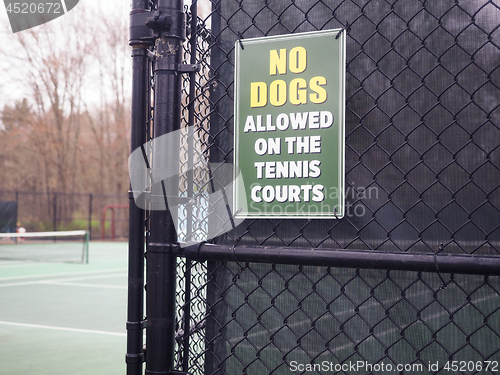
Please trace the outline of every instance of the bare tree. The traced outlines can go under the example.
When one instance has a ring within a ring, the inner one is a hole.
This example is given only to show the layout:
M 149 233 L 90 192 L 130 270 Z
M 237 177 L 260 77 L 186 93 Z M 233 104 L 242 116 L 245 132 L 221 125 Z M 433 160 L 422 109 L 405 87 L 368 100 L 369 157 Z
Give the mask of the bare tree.
M 12 62 L 12 72 L 16 72 L 18 84 L 25 85 L 29 102 L 32 106 L 30 121 L 20 124 L 26 132 L 26 148 L 18 151 L 27 153 L 33 162 L 41 163 L 40 173 L 44 175 L 42 180 L 38 180 L 38 189 L 48 191 L 53 190 L 68 191 L 76 183 L 78 154 L 81 150 L 79 146 L 81 120 L 82 96 L 86 72 L 88 67 L 88 53 L 91 38 L 81 34 L 80 30 L 84 27 L 86 12 L 82 11 L 77 17 L 70 17 L 63 23 L 49 23 L 37 28 L 14 34 L 11 39 L 12 44 L 6 54 Z
M 128 187 L 127 161 L 128 153 L 130 78 L 130 59 L 127 40 L 128 9 L 121 7 L 121 12 L 117 12 L 108 4 L 108 11 L 103 12 L 102 7 L 91 1 L 81 1 L 77 8 L 59 19 L 35 28 L 7 36 L 8 42 L 0 48 L 6 57 L 8 78 L 18 87 L 22 87 L 25 100 L 18 103 L 7 103 L 3 109 L 0 143 L 5 145 L 0 152 L 0 172 L 3 176 L 2 188 L 54 191 L 106 192 L 110 193 L 121 192 Z M 8 174 L 4 173 L 8 165 L 13 166 Z M 28 173 L 32 169 L 37 173 Z
M 96 187 L 97 191 L 122 191 L 128 187 L 128 180 L 127 161 L 129 153 L 130 105 L 130 81 L 131 62 L 128 44 L 128 18 L 126 13 L 119 17 L 107 18 L 105 23 L 103 16 L 95 13 L 94 19 L 102 18 L 103 22 L 96 23 L 94 33 L 100 36 L 98 43 L 93 44 L 91 52 L 93 56 L 96 68 L 93 73 L 96 78 L 94 82 L 98 84 L 95 89 L 101 99 L 96 105 L 87 107 L 87 113 L 96 155 L 102 161 L 106 161 L 98 166 L 101 177 Z

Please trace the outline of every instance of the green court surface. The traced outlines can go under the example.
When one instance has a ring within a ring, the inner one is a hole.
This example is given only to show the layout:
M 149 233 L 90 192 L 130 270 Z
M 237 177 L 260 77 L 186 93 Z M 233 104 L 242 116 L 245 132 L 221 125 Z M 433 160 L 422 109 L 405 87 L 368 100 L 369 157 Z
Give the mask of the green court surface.
M 127 281 L 127 244 L 123 242 L 91 242 L 89 250 L 89 264 L 0 260 L 0 375 L 15 375 L 19 374 L 40 375 L 104 375 L 125 374 Z

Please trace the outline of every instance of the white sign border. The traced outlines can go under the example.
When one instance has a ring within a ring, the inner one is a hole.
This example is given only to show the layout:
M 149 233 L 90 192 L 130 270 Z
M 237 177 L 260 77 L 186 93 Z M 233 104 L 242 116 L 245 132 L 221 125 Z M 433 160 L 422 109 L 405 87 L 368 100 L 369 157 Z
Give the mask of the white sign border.
M 238 219 L 339 219 L 344 217 L 345 205 L 341 203 L 339 212 L 316 213 L 312 215 L 305 213 L 296 212 L 281 214 L 269 215 L 269 213 L 257 214 L 250 214 L 245 212 L 238 206 L 237 197 L 237 192 L 241 188 L 236 181 L 238 166 L 236 163 L 239 159 L 239 150 L 237 146 L 239 131 L 238 122 L 239 114 L 240 81 L 239 76 L 240 71 L 239 66 L 241 55 L 241 45 L 255 44 L 286 39 L 291 40 L 308 38 L 327 35 L 334 36 L 340 40 L 341 60 L 340 65 L 341 85 L 339 99 L 339 106 L 342 110 L 340 124 L 341 136 L 339 141 L 344 143 L 339 147 L 342 151 L 339 172 L 339 201 L 344 203 L 345 194 L 345 110 L 346 66 L 346 33 L 344 29 L 332 29 L 328 30 L 314 31 L 294 34 L 279 35 L 237 40 L 235 44 L 234 93 L 234 133 L 233 137 L 234 157 L 235 173 L 233 177 L 233 207 L 234 217 Z

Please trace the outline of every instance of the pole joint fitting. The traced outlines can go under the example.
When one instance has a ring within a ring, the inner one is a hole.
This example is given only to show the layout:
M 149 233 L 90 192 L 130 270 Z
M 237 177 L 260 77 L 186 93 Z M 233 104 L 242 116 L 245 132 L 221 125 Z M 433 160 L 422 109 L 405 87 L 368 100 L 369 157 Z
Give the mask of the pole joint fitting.
M 156 39 L 168 37 L 175 38 L 182 40 L 186 39 L 186 16 L 183 11 L 169 10 L 170 9 L 163 10 L 151 11 L 143 9 L 137 9 L 130 12 L 129 44 L 134 47 L 147 46 L 153 45 Z

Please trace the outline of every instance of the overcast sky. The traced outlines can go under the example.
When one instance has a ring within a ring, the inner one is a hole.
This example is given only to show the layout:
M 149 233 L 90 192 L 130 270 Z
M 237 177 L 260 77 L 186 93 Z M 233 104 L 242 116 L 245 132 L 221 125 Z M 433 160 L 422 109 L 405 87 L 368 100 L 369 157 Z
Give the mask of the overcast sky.
M 27 89 L 21 85 L 15 83 L 18 72 L 12 65 L 20 63 L 4 58 L 0 60 L 0 110 L 7 104 L 12 103 L 17 100 L 21 100 L 24 97 L 28 96 Z M 130 10 L 130 0 L 108 0 L 104 1 L 92 0 L 80 0 L 79 4 L 72 10 L 67 15 L 77 16 L 82 6 L 98 7 L 103 12 L 108 13 L 114 17 L 122 17 L 128 21 Z M 14 36 L 12 32 L 4 3 L 0 4 L 0 35 L 2 48 L 6 48 L 11 53 L 16 54 L 10 47 L 15 45 Z M 64 25 L 66 15 L 62 16 L 50 22 L 51 26 Z M 49 38 L 53 39 L 53 43 L 58 43 L 58 34 L 54 34 Z M 44 25 L 33 28 L 36 30 Z M 128 54 L 125 58 L 131 58 Z M 19 31 L 22 33 L 27 31 Z
M 0 111 L 5 104 L 9 104 L 28 96 L 27 88 L 15 83 L 17 72 L 11 64 L 18 64 L 23 60 L 15 62 L 4 57 L 0 61 Z M 108 14 L 112 17 L 119 17 L 124 18 L 128 27 L 131 0 L 108 0 L 104 1 L 94 0 L 80 0 L 78 5 L 67 14 L 76 16 L 83 6 L 97 8 L 104 13 Z M 0 47 L 6 48 L 10 53 L 16 54 L 10 46 L 15 46 L 14 38 L 15 36 L 12 32 L 4 3 L 0 4 L 0 37 L 2 41 Z M 203 17 L 208 15 L 209 4 L 208 0 L 199 0 L 199 16 Z M 49 22 L 52 26 L 60 25 L 64 25 L 66 15 Z M 57 43 L 58 39 L 58 33 L 50 37 L 53 38 L 53 43 Z M 130 55 L 125 51 L 124 59 L 130 59 Z M 183 0 L 187 4 L 191 4 L 191 0 Z M 39 28 L 44 26 L 40 26 L 33 29 Z M 131 64 L 126 67 L 130 68 Z M 128 29 L 126 31 L 128 36 Z

